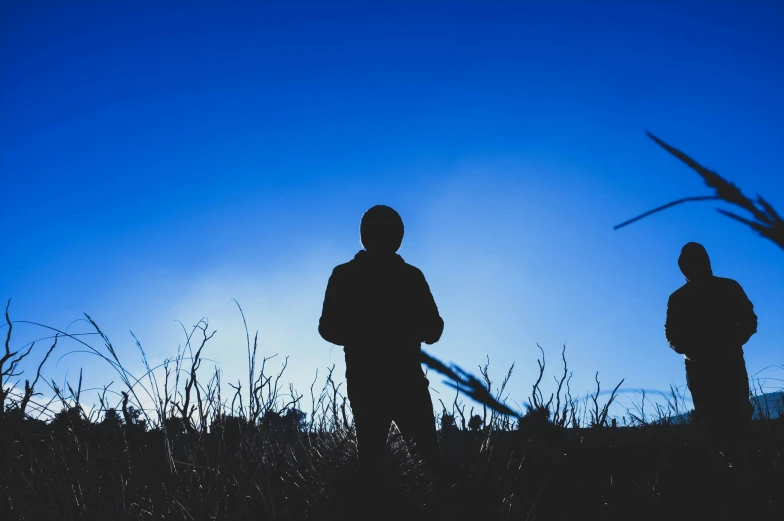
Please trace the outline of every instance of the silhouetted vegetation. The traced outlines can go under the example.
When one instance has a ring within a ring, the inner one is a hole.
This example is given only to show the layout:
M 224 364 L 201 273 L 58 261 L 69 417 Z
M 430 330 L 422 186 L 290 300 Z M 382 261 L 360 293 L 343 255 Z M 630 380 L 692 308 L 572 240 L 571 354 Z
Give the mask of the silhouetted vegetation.
M 682 203 L 707 200 L 719 200 L 736 206 L 748 212 L 752 218 L 743 217 L 723 209 L 718 209 L 719 212 L 748 226 L 762 236 L 772 241 L 784 250 L 784 220 L 762 196 L 758 195 L 756 201 L 744 195 L 739 188 L 716 173 L 702 166 L 686 154 L 666 143 L 647 131 L 647 135 L 659 145 L 698 173 L 705 181 L 706 185 L 715 190 L 715 195 L 686 197 L 656 208 L 616 226 L 616 230 L 640 219 L 657 212 Z
M 364 503 L 363 484 L 356 481 L 356 445 L 350 409 L 330 368 L 318 393 L 315 379 L 310 390 L 310 416 L 301 411 L 303 395 L 282 385 L 286 362 L 271 373 L 272 355 L 256 365 L 257 342 L 248 336 L 249 372 L 247 383 L 228 384 L 234 392 L 225 397 L 219 369 L 204 384 L 198 365 L 212 335 L 205 320 L 195 325 L 182 352 L 157 368 L 150 368 L 139 345 L 148 372 L 138 379 L 124 369 L 109 339 L 92 323 L 108 354 L 103 357 L 122 375 L 126 388 L 117 395 L 107 386 L 99 397 L 100 407 L 86 410 L 81 383 L 63 390 L 51 381 L 53 400 L 39 400 L 35 388 L 41 372 L 21 390 L 10 382 L 18 373 L 18 361 L 33 352 L 32 346 L 11 350 L 12 322 L 7 315 L 6 350 L 0 364 L 4 404 L 0 420 L 0 510 L 3 519 L 45 520 L 50 519 L 376 519 L 401 515 L 416 519 L 562 519 L 577 516 L 600 519 L 705 518 L 746 518 L 755 515 L 781 515 L 783 417 L 756 420 L 747 468 L 728 468 L 707 443 L 700 427 L 681 417 L 689 410 L 674 387 L 666 405 L 646 411 L 646 395 L 621 418 L 610 417 L 608 410 L 621 384 L 603 401 L 600 387 L 581 400 L 572 396 L 564 348 L 555 392 L 545 399 L 541 386 L 546 370 L 543 349 L 538 376 L 523 415 L 506 406 L 505 388 L 513 373 L 510 367 L 499 385 L 493 385 L 488 362 L 479 367 L 480 378 L 425 355 L 429 366 L 453 379 L 456 392 L 452 403 L 441 403 L 439 438 L 443 453 L 442 469 L 433 483 L 427 479 L 420 462 L 412 460 L 399 434 L 393 429 L 385 461 L 388 485 L 384 496 Z M 79 337 L 57 331 L 47 357 L 65 335 L 82 343 Z M 461 396 L 467 395 L 478 401 L 467 411 Z M 106 396 L 118 396 L 114 406 Z

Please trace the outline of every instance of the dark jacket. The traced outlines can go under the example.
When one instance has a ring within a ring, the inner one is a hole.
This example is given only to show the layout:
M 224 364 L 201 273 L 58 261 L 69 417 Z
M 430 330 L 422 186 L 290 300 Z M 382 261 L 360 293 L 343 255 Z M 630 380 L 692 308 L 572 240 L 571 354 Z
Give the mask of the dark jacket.
M 742 355 L 742 347 L 757 330 L 757 319 L 751 303 L 739 283 L 731 279 L 713 276 L 709 276 L 704 280 L 688 282 L 671 295 L 668 302 L 665 326 L 665 336 L 672 349 L 693 361 L 706 363 L 727 361 Z
M 421 343 L 432 344 L 439 340 L 443 331 L 444 324 L 423 273 L 417 268 L 408 264 L 397 254 L 377 254 L 361 250 L 352 260 L 333 269 L 327 286 L 319 326 L 319 334 L 328 342 L 343 346 L 346 354 L 347 376 L 355 369 L 360 370 L 370 365 L 396 366 L 414 362 L 418 368 Z

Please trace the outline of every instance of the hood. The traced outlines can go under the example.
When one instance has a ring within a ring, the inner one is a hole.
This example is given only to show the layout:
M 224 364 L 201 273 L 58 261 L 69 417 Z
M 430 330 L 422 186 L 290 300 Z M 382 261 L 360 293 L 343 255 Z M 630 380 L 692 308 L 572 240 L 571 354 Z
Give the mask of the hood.
M 689 282 L 698 282 L 712 278 L 713 275 L 710 260 L 707 251 L 701 244 L 694 242 L 689 242 L 682 249 L 678 261 L 681 271 Z

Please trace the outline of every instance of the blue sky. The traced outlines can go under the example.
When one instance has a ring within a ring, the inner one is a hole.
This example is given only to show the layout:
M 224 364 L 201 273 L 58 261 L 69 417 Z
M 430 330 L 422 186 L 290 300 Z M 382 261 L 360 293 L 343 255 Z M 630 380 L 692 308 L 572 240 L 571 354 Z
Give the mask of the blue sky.
M 749 374 L 784 363 L 784 251 L 714 211 L 714 202 L 677 207 L 615 232 L 612 226 L 673 198 L 710 193 L 699 177 L 644 136 L 647 129 L 756 195 L 784 208 L 784 5 L 780 2 L 603 2 L 231 3 L 166 2 L 141 6 L 118 2 L 5 2 L 0 8 L 0 224 L 0 297 L 12 298 L 11 317 L 63 329 L 87 312 L 104 328 L 130 370 L 139 371 L 141 362 L 129 330 L 139 338 L 152 362 L 174 356 L 184 337 L 177 319 L 190 326 L 205 315 L 218 332 L 204 352 L 224 370 L 224 381 L 246 380 L 245 334 L 233 298 L 242 305 L 252 333 L 258 328 L 262 354 L 290 355 L 287 376 L 305 394 L 316 372 L 334 364 L 342 376 L 342 351 L 321 340 L 316 329 L 328 275 L 359 249 L 358 224 L 363 210 L 378 203 L 395 206 L 407 225 L 401 256 L 424 271 L 446 323 L 443 338 L 428 352 L 472 370 L 489 355 L 491 375 L 498 379 L 516 362 L 509 398 L 522 405 L 537 374 L 537 341 L 555 363 L 565 343 L 576 395 L 592 390 L 595 371 L 606 389 L 625 377 L 624 387 L 665 390 L 685 383 L 682 358 L 668 348 L 662 332 L 667 296 L 684 282 L 676 260 L 684 242 L 701 241 L 711 254 L 715 273 L 739 280 L 756 307 L 760 329 L 745 348 Z M 46 363 L 44 373 L 60 382 L 85 370 L 85 387 L 118 380 L 105 363 L 81 353 Z M 47 333 L 20 323 L 15 341 L 18 346 Z M 453 399 L 439 378 L 432 379 L 435 399 Z M 760 377 L 784 378 L 781 371 L 767 369 Z M 68 331 L 90 330 L 78 321 Z M 78 345 L 63 343 L 60 355 Z

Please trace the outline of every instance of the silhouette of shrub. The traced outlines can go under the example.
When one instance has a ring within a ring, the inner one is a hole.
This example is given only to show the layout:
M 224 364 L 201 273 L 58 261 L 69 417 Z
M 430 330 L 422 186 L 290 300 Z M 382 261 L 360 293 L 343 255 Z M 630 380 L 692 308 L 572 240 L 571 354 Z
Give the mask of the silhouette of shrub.
M 210 432 L 217 437 L 225 439 L 227 441 L 231 440 L 235 441 L 238 440 L 241 434 L 250 432 L 251 424 L 248 419 L 242 416 L 238 416 L 225 414 L 216 415 L 216 416 L 210 424 Z
M 67 434 L 69 431 L 77 433 L 81 432 L 84 425 L 81 415 L 80 408 L 77 406 L 63 408 L 60 412 L 55 414 L 53 419 L 50 424 L 53 431 L 59 434 Z
M 443 412 L 440 418 L 441 430 L 444 431 L 450 431 L 457 430 L 457 427 L 455 423 L 455 419 L 454 415 L 444 412 Z
M 298 409 L 294 408 L 289 408 L 281 418 L 281 424 L 285 432 L 292 434 L 304 432 L 307 426 L 306 422 L 307 414 Z
M 183 435 L 187 433 L 186 422 L 179 416 L 171 416 L 164 419 L 165 428 L 169 437 L 175 438 Z
M 105 410 L 103 421 L 102 419 L 101 425 L 104 429 L 109 430 L 119 430 L 122 424 L 122 420 L 118 411 L 114 408 L 110 408 Z
M 529 407 L 526 413 L 518 422 L 518 430 L 527 433 L 544 430 L 550 422 L 550 412 L 549 408 L 540 406 L 541 407 Z
M 132 405 L 127 407 L 126 427 L 134 431 L 139 431 L 144 432 L 148 430 L 148 424 L 147 420 L 142 417 L 142 411 Z

